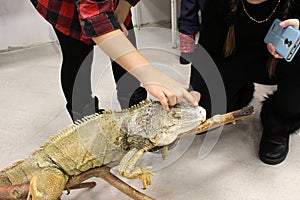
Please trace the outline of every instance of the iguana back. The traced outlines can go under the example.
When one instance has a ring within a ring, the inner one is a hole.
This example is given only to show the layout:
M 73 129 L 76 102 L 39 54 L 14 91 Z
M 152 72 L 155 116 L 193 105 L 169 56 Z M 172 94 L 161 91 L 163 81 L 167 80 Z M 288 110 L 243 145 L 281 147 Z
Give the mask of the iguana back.
M 76 175 L 89 169 L 113 162 L 121 159 L 125 152 L 112 142 L 123 134 L 115 123 L 117 115 L 119 118 L 123 115 L 109 113 L 101 115 L 95 114 L 87 117 L 61 130 L 55 135 L 51 137 L 49 142 L 47 142 L 38 150 L 34 152 L 27 158 L 21 161 L 15 163 L 11 166 L 0 171 L 0 187 L 29 182 L 33 175 L 46 168 L 51 167 L 61 169 L 68 175 Z M 121 118 L 117 121 L 122 121 Z
M 174 141 L 180 133 L 192 129 L 205 120 L 206 114 L 204 109 L 200 107 L 194 107 L 188 104 L 184 103 L 171 107 L 169 111 L 163 110 L 159 102 L 145 101 L 129 109 L 118 112 L 106 112 L 103 114 L 96 114 L 88 116 L 77 122 L 61 130 L 55 135 L 38 150 L 34 152 L 26 159 L 18 162 L 0 172 L 0 187 L 29 182 L 36 174 L 47 169 L 52 169 L 55 171 L 60 171 L 66 178 L 71 175 L 76 175 L 95 167 L 108 164 L 122 159 L 126 166 L 128 162 L 137 162 L 128 154 L 124 161 L 123 155 L 128 151 L 135 152 L 134 155 L 139 150 L 143 151 L 158 146 L 168 145 Z M 130 159 L 126 163 L 126 159 Z M 123 164 L 122 167 L 127 167 Z

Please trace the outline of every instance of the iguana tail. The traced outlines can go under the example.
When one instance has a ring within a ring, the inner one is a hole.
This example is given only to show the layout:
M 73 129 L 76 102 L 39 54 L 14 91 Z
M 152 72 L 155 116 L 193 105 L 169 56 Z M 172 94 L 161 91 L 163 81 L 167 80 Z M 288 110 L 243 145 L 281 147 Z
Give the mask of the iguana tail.
M 30 183 L 27 199 L 50 199 L 48 200 L 60 199 L 61 196 L 67 182 L 68 176 L 62 171 L 49 159 L 45 159 L 45 155 L 42 151 L 36 155 L 32 155 L 28 158 L 23 161 L 20 161 L 5 169 L 0 172 L 0 198 L 9 199 L 19 199 L 25 195 L 19 194 L 17 190 L 13 190 L 13 192 L 10 192 L 10 185 L 17 186 L 15 185 Z M 26 193 L 28 192 L 24 190 Z
M 23 180 L 21 181 L 16 181 L 19 183 L 23 183 L 28 181 L 26 174 L 24 177 L 24 172 L 21 167 L 24 162 L 23 160 L 21 161 L 19 161 L 8 167 L 0 171 L 0 187 L 9 186 L 15 184 L 17 184 L 15 180 Z
M 32 177 L 39 172 L 43 170 L 43 168 L 56 167 L 53 163 L 51 159 L 50 159 L 45 155 L 43 151 L 36 151 L 29 157 L 24 160 L 19 161 L 4 169 L 0 171 L 0 187 L 10 186 L 12 185 L 24 183 L 29 183 Z

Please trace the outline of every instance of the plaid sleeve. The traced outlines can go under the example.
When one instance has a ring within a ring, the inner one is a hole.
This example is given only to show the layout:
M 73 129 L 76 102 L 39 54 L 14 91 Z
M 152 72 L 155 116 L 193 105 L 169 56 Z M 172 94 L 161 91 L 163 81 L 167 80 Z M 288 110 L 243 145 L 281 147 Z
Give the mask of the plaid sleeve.
M 113 5 L 112 0 L 75 0 L 75 2 L 79 16 L 78 16 L 82 29 L 84 35 L 89 38 L 92 37 L 98 36 L 112 31 L 120 28 L 120 26 L 113 12 Z
M 131 6 L 135 6 L 140 0 L 127 0 L 127 2 L 131 4 Z

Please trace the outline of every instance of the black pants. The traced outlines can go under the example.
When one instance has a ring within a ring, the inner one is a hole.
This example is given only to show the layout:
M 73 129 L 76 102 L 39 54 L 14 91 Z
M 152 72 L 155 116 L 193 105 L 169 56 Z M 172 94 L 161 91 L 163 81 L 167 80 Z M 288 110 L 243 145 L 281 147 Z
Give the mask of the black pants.
M 272 133 L 291 133 L 300 128 L 300 81 L 299 77 L 300 71 L 300 53 L 294 57 L 293 62 L 286 62 L 284 59 L 279 61 L 276 68 L 275 76 L 271 79 L 268 74 L 266 64 L 269 57 L 269 52 L 249 52 L 246 54 L 241 54 L 230 57 L 217 64 L 224 83 L 226 93 L 227 105 L 227 112 L 239 109 L 246 105 L 253 99 L 254 87 L 253 83 L 257 83 L 271 85 L 277 84 L 277 89 L 274 93 L 269 95 L 263 103 L 262 110 L 263 110 L 262 121 L 263 128 L 272 129 Z M 205 103 L 202 105 L 206 108 L 211 108 L 210 99 L 210 94 L 200 74 L 192 69 L 191 80 L 191 84 L 196 90 L 202 92 L 201 101 Z
M 75 39 L 62 33 L 55 29 L 55 32 L 59 41 L 62 53 L 61 79 L 61 86 L 66 100 L 68 105 L 75 110 L 80 111 L 84 106 L 90 102 L 92 98 L 91 83 L 91 72 L 93 60 L 94 46 L 85 43 Z
M 235 103 L 246 86 L 254 82 L 264 84 L 277 84 L 277 89 L 272 96 L 272 108 L 279 115 L 285 118 L 293 118 L 299 116 L 300 118 L 300 81 L 299 77 L 300 71 L 300 54 L 294 58 L 293 62 L 287 62 L 284 60 L 280 60 L 277 65 L 275 75 L 271 80 L 269 77 L 267 71 L 266 64 L 269 54 L 265 55 L 262 53 L 258 53 L 254 52 L 253 54 L 242 55 L 237 57 L 230 58 L 223 63 L 219 68 L 225 85 L 227 96 L 228 105 L 229 109 L 234 108 Z
M 60 44 L 63 58 L 61 69 L 61 86 L 67 102 L 67 108 L 69 108 L 80 113 L 84 107 L 93 100 L 91 88 L 91 72 L 93 60 L 94 49 L 94 45 L 89 45 L 64 34 L 55 29 L 56 34 Z M 118 98 L 122 108 L 127 108 L 130 104 L 134 104 L 146 98 L 147 93 L 144 88 L 139 88 L 140 82 L 131 75 L 119 65 L 115 62 L 112 62 L 113 75 L 117 86 Z M 135 36 L 132 29 L 129 36 L 130 41 L 135 45 Z M 131 24 L 128 28 L 134 28 Z M 136 94 L 131 97 L 135 90 Z M 132 101 L 130 103 L 130 97 Z

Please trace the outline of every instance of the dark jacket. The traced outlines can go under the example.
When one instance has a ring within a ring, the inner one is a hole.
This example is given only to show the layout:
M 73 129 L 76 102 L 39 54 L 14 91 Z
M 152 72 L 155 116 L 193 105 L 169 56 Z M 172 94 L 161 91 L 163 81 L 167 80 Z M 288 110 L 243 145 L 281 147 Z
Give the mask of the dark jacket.
M 203 9 L 204 0 L 182 0 L 181 3 L 180 11 L 180 15 L 178 21 L 178 26 L 179 32 L 191 35 L 191 34 L 195 34 L 199 31 L 200 25 L 198 12 Z

